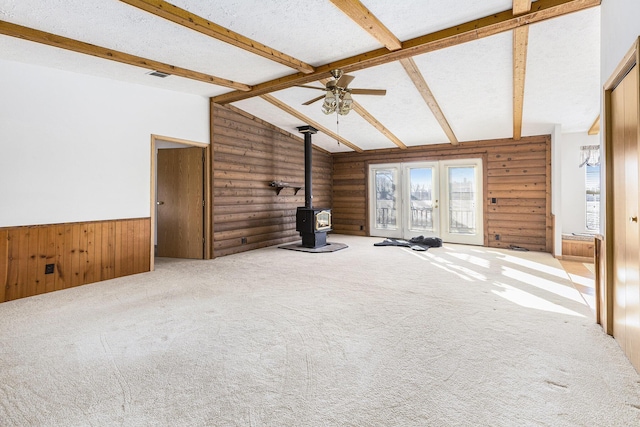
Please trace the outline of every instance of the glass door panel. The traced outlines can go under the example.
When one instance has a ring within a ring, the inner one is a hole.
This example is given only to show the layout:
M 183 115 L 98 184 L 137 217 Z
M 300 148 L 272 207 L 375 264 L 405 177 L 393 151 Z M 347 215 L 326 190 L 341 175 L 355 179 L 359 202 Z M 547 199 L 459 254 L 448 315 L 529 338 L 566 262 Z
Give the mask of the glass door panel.
M 443 191 L 446 216 L 442 229 L 443 240 L 456 243 L 477 244 L 484 244 L 484 237 L 482 219 L 482 196 L 482 176 L 481 171 L 482 167 L 480 158 L 459 160 L 442 161 L 444 185 Z
M 399 213 L 399 205 L 400 201 L 399 192 L 400 187 L 399 182 L 400 171 L 398 166 L 378 165 L 371 167 L 370 174 L 370 188 L 372 188 L 370 212 L 371 212 L 371 236 L 378 236 L 400 238 L 402 233 L 402 217 Z
M 449 193 L 449 215 L 448 228 L 450 233 L 465 234 L 475 234 L 475 192 L 474 167 L 448 167 Z
M 406 238 L 414 237 L 419 235 L 428 236 L 437 236 L 439 229 L 438 200 L 439 198 L 438 171 L 438 167 L 437 163 L 412 163 L 403 165 L 403 173 L 405 178 L 403 192 L 403 199 L 406 203 L 405 213 L 406 217 L 405 223 L 406 227 L 403 233 Z

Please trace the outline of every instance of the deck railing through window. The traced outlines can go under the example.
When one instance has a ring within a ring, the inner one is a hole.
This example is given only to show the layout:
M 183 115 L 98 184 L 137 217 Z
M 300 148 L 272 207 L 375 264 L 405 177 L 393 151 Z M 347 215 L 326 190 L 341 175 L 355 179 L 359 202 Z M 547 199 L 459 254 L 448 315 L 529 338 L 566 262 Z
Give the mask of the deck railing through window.
M 433 207 L 411 207 L 411 224 L 413 228 L 428 229 L 433 229 Z
M 449 209 L 449 230 L 453 233 L 474 233 L 476 229 L 476 215 L 474 210 L 464 209 Z M 419 208 L 411 207 L 411 228 L 428 230 L 433 229 L 433 208 L 429 207 L 425 208 Z M 393 228 L 397 226 L 397 210 L 390 207 L 376 208 L 376 227 L 381 228 Z
M 476 216 L 474 210 L 450 209 L 449 212 L 449 229 L 451 233 L 475 233 L 476 225 Z
M 387 229 L 392 229 L 396 227 L 396 215 L 397 215 L 395 207 L 378 207 L 376 210 L 376 228 Z

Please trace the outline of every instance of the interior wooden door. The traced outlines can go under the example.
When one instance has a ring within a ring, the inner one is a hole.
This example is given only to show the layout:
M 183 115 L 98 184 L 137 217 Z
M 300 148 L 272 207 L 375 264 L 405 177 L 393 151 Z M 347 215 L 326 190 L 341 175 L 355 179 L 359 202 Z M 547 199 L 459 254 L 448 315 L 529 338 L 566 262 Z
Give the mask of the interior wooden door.
M 624 224 L 625 210 L 624 206 L 616 206 L 614 210 L 614 220 L 613 269 L 614 273 L 613 284 L 614 291 L 613 308 L 613 334 L 621 347 L 625 351 L 626 333 L 626 290 L 625 285 L 626 267 L 626 260 L 625 249 L 626 245 Z M 613 90 L 611 97 L 612 137 L 613 170 L 613 187 L 614 191 L 613 198 L 614 204 L 624 204 L 625 174 L 624 168 L 625 162 L 624 123 L 624 81 Z
M 204 160 L 203 148 L 193 147 L 191 148 L 159 149 L 157 158 L 157 256 L 163 257 L 203 259 L 204 255 L 204 197 Z
M 625 169 L 625 216 L 623 221 L 625 233 L 625 267 L 626 275 L 625 279 L 626 325 L 626 340 L 625 345 L 627 356 L 640 371 L 640 259 L 639 255 L 640 241 L 640 236 L 637 217 L 638 217 L 638 128 L 638 76 L 635 66 L 625 79 L 624 95 Z
M 619 344 L 636 369 L 640 371 L 640 231 L 638 225 L 639 198 L 638 193 L 639 189 L 638 182 L 639 177 L 638 122 L 638 69 L 634 67 L 611 93 L 612 154 L 613 158 L 613 201 L 614 205 L 613 282 L 613 334 Z

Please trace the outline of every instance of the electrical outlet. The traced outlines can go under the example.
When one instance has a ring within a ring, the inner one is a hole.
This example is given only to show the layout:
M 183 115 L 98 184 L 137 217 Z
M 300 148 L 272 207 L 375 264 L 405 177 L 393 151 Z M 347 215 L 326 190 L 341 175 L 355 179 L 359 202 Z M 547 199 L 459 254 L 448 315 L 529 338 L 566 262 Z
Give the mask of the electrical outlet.
M 500 236 L 499 234 L 495 234 L 495 240 L 498 241 L 500 240 Z
M 491 204 L 496 204 L 497 202 L 497 198 L 491 198 Z
M 246 237 L 242 237 L 241 240 L 241 244 L 243 245 L 247 244 L 247 239 Z
M 52 274 L 54 273 L 55 265 L 56 264 L 46 264 L 45 267 L 45 274 Z

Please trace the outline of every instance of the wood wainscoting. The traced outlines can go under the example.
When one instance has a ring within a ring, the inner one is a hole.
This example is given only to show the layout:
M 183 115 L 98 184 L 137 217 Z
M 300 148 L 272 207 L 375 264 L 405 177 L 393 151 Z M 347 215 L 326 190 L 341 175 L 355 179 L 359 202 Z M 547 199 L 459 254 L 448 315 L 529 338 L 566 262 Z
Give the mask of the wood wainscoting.
M 483 175 L 484 189 L 484 221 L 485 245 L 491 247 L 508 248 L 513 245 L 537 251 L 551 252 L 552 248 L 551 183 L 551 166 L 550 135 L 524 137 L 519 140 L 508 139 L 465 142 L 458 145 L 444 144 L 408 148 L 404 150 L 397 149 L 375 150 L 358 153 L 333 153 L 333 230 L 339 233 L 361 235 L 368 235 L 367 171 L 369 164 L 397 162 L 428 161 L 462 158 L 482 158 L 484 167 Z
M 562 235 L 562 254 L 561 259 L 565 260 L 592 263 L 594 263 L 595 249 L 595 237 L 589 237 L 566 235 Z
M 130 219 L 0 228 L 0 302 L 12 300 L 128 275 L 150 271 L 150 218 Z M 47 265 L 53 265 L 51 273 L 46 274 Z
M 212 103 L 213 195 L 213 254 L 217 257 L 298 240 L 300 236 L 296 229 L 296 208 L 305 204 L 304 191 L 304 142 L 302 137 L 288 133 L 231 106 L 224 107 Z M 312 160 L 313 202 L 314 207 L 332 208 L 332 158 L 328 152 L 314 147 Z M 301 185 L 303 189 L 284 188 L 278 193 L 277 189 L 269 184 L 275 181 Z

